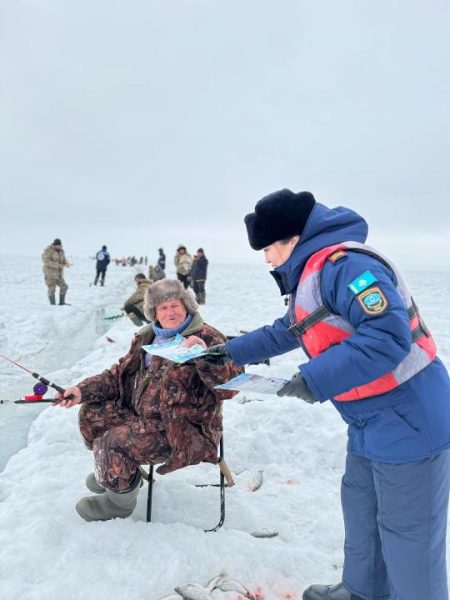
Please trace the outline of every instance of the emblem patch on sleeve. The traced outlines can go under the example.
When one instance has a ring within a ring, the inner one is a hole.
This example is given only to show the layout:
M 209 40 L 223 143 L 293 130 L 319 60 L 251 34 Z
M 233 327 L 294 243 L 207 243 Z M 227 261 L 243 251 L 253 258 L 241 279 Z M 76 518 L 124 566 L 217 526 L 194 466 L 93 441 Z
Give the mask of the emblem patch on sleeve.
M 378 286 L 376 286 L 365 290 L 358 295 L 357 299 L 365 313 L 371 315 L 376 315 L 380 314 L 384 312 L 388 306 L 388 303 L 386 297 Z

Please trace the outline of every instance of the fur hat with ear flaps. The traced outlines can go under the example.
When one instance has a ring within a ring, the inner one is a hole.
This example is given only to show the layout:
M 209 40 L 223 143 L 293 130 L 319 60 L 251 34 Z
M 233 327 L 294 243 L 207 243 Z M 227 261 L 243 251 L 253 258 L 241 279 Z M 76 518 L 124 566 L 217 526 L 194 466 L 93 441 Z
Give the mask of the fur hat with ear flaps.
M 301 235 L 312 210 L 316 202 L 313 195 L 309 192 L 303 192 L 295 193 L 288 189 L 282 189 L 266 196 L 257 202 L 254 212 L 246 215 L 244 219 L 250 245 L 255 250 L 260 250 L 277 241 L 285 239 L 295 235 Z
M 198 311 L 198 305 L 194 297 L 190 291 L 186 290 L 179 280 L 163 279 L 148 286 L 144 299 L 144 313 L 146 318 L 152 321 L 156 320 L 156 307 L 162 303 L 172 299 L 178 299 L 182 301 L 188 313 L 192 315 Z

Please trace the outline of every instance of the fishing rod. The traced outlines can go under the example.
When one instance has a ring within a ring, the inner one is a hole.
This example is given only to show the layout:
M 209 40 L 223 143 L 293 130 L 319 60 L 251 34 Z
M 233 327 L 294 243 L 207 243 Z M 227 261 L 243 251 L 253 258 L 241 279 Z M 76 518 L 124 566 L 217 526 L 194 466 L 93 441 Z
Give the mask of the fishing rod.
M 13 401 L 17 404 L 42 403 L 55 403 L 55 399 L 47 399 L 43 398 L 49 387 L 54 389 L 63 395 L 66 391 L 64 388 L 50 381 L 36 372 L 30 370 L 13 360 L 1 354 L 0 357 L 6 360 L 12 364 L 26 371 L 39 381 L 39 383 L 35 384 L 33 388 L 34 395 L 26 396 L 21 400 Z M 64 400 L 69 400 L 75 397 L 72 393 Z M 0 404 L 7 403 L 4 401 L 0 401 Z
M 124 315 L 124 313 L 119 313 L 121 314 L 117 314 L 109 316 L 103 317 L 104 320 L 115 320 L 123 317 Z

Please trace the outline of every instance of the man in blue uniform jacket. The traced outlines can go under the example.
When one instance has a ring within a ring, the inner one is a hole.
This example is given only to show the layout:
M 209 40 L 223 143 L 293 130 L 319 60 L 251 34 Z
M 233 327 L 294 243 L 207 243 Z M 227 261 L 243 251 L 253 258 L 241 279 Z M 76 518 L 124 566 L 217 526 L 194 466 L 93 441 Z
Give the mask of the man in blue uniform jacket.
M 105 285 L 104 284 L 107 267 L 110 262 L 110 256 L 106 245 L 103 245 L 101 249 L 97 252 L 96 257 L 96 276 L 94 281 L 94 285 L 98 285 L 97 284 L 101 276 L 101 286 Z
M 294 193 L 284 189 L 263 198 L 245 219 L 250 246 L 263 252 L 282 294 L 289 297 L 288 313 L 273 323 L 213 348 L 207 360 L 245 365 L 285 353 L 301 345 L 310 359 L 277 394 L 297 397 L 310 403 L 331 401 L 348 425 L 348 452 L 341 493 L 345 528 L 345 557 L 342 581 L 336 585 L 312 585 L 303 594 L 305 600 L 448 600 L 446 569 L 446 530 L 450 475 L 450 383 L 446 369 L 437 356 L 433 339 L 395 266 L 387 259 L 365 244 L 368 228 L 364 218 L 344 207 L 330 208 L 318 203 L 309 192 Z

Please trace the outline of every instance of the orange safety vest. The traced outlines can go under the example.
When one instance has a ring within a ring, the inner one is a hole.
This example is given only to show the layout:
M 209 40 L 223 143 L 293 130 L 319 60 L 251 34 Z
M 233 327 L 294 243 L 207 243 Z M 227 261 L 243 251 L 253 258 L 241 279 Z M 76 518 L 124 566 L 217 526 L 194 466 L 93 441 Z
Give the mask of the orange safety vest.
M 412 341 L 410 352 L 393 371 L 385 374 L 372 381 L 349 390 L 335 397 L 338 401 L 351 401 L 387 393 L 411 378 L 431 363 L 436 355 L 436 346 L 431 334 L 422 319 L 416 305 L 395 265 L 371 247 L 357 242 L 349 241 L 324 248 L 312 255 L 307 262 L 300 278 L 295 297 L 295 315 L 296 323 L 288 329 L 295 336 L 301 338 L 302 345 L 310 356 L 314 357 L 324 352 L 330 347 L 340 343 L 357 332 L 350 322 L 339 315 L 331 313 L 323 302 L 321 290 L 321 272 L 326 261 L 335 262 L 345 254 L 347 250 L 365 253 L 377 259 L 394 273 L 396 280 L 396 288 L 408 312 Z

